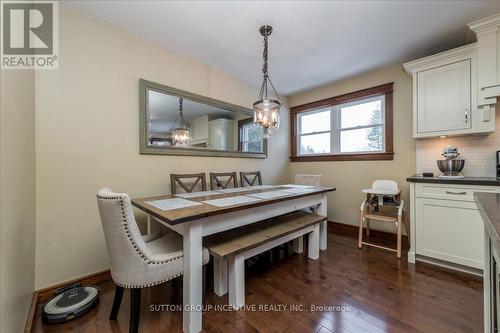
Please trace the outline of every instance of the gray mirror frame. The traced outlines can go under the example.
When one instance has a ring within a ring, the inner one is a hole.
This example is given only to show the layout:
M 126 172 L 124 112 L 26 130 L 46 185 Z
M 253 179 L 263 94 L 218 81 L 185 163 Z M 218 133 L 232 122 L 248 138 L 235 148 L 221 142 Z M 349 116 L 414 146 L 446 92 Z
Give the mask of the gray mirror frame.
M 195 156 L 218 157 L 249 158 L 254 158 L 263 159 L 267 158 L 268 150 L 268 140 L 263 138 L 263 153 L 226 151 L 211 149 L 183 148 L 184 147 L 152 147 L 148 145 L 148 107 L 147 90 L 153 90 L 171 95 L 180 96 L 188 99 L 218 107 L 231 111 L 239 111 L 252 114 L 250 113 L 254 112 L 250 109 L 189 92 L 143 79 L 139 79 L 139 132 L 140 154 L 157 155 L 172 155 Z

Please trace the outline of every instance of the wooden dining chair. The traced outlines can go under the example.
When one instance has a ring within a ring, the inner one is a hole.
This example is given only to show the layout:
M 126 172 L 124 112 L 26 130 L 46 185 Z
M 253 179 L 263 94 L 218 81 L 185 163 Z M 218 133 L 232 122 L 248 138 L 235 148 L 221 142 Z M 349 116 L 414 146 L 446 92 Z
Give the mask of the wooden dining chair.
M 156 238 L 142 236 L 135 219 L 130 198 L 126 193 L 114 193 L 110 188 L 103 188 L 97 194 L 97 201 L 110 262 L 111 277 L 115 285 L 115 294 L 109 320 L 116 320 L 125 288 L 130 289 L 131 294 L 130 309 L 130 318 L 129 333 L 137 333 L 139 329 L 141 294 L 142 289 L 169 281 L 183 275 L 183 237 L 175 232 Z M 205 264 L 209 263 L 209 253 L 206 248 L 202 248 L 203 278 L 204 282 L 206 273 Z
M 195 174 L 170 174 L 171 182 L 171 193 L 174 194 L 178 193 L 177 190 L 178 184 L 185 192 L 190 193 L 197 189 L 203 191 L 207 190 L 205 173 L 199 173 Z
M 262 179 L 260 171 L 256 171 L 252 172 L 240 172 L 240 181 L 241 187 L 251 186 L 262 185 Z M 264 255 L 269 258 L 270 261 L 274 261 L 275 258 L 280 258 L 279 251 L 282 248 L 284 253 L 284 259 L 288 255 L 289 251 L 289 244 L 287 243 L 283 245 L 280 245 L 272 249 L 265 252 Z M 262 255 L 257 255 L 260 256 Z
M 259 171 L 255 171 L 253 172 L 240 172 L 240 179 L 241 187 L 249 186 L 262 185 L 262 181 L 261 172 Z
M 232 188 L 236 188 L 238 187 L 237 182 L 237 173 L 235 172 L 228 172 L 226 173 L 210 173 L 210 184 L 211 190 L 223 189 Z

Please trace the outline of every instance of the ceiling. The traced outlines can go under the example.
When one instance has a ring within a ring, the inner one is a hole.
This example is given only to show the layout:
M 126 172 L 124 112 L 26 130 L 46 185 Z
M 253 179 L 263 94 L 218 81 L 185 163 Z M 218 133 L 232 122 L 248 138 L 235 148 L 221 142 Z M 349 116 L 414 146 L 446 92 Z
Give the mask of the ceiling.
M 500 12 L 500 1 L 64 1 L 65 5 L 112 24 L 168 49 L 192 58 L 214 67 L 252 84 L 261 84 L 262 39 L 257 29 L 264 24 L 271 24 L 275 28 L 270 38 L 270 75 L 279 93 L 287 95 L 352 76 L 387 64 L 400 63 L 462 45 L 465 40 L 467 23 Z

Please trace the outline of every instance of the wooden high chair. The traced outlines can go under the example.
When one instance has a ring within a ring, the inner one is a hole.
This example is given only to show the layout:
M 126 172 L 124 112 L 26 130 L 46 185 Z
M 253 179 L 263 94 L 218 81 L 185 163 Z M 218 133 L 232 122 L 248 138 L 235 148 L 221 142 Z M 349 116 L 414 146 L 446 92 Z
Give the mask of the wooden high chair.
M 401 197 L 397 182 L 390 180 L 377 180 L 372 183 L 372 188 L 361 191 L 367 195 L 361 206 L 361 215 L 359 227 L 358 246 L 361 250 L 363 244 L 391 251 L 397 253 L 397 258 L 401 258 L 401 227 L 404 222 L 407 231 L 406 221 L 403 216 L 404 202 Z M 368 242 L 363 240 L 363 223 L 366 222 L 366 235 L 370 236 L 370 220 L 375 220 L 395 223 L 397 230 L 397 249 Z

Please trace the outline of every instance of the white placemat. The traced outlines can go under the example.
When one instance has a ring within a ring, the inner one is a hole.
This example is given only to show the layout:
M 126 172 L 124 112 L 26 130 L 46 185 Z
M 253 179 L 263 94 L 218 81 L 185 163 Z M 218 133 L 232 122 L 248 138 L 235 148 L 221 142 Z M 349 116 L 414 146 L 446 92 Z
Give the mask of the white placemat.
M 279 190 L 280 192 L 284 192 L 290 194 L 294 194 L 305 193 L 309 192 L 314 191 L 314 188 L 288 188 L 290 189 Z
M 262 199 L 269 199 L 286 196 L 291 194 L 284 191 L 268 191 L 270 192 L 265 192 L 248 194 L 248 196 L 249 196 Z
M 233 196 L 235 197 L 230 197 L 218 199 L 203 201 L 203 203 L 219 207 L 223 207 L 242 204 L 249 203 L 261 200 L 262 199 L 245 196 Z
M 272 185 L 257 185 L 255 186 L 251 186 L 250 185 L 249 190 L 264 189 L 274 188 L 278 186 Z
M 312 188 L 315 186 L 308 185 L 292 184 L 285 184 L 287 185 L 283 185 L 281 186 L 296 188 Z
M 229 193 L 242 192 L 252 190 L 254 190 L 250 187 L 247 187 L 243 188 L 233 188 L 217 190 L 218 192 L 223 193 Z
M 201 203 L 187 200 L 180 198 L 173 198 L 171 199 L 166 199 L 150 201 L 144 202 L 147 204 L 157 208 L 163 211 L 177 209 L 194 206 L 202 205 Z
M 198 191 L 200 192 L 183 193 L 175 194 L 175 196 L 183 198 L 194 198 L 198 197 L 216 195 L 220 195 L 221 193 L 217 191 Z

